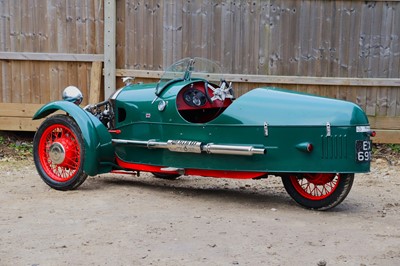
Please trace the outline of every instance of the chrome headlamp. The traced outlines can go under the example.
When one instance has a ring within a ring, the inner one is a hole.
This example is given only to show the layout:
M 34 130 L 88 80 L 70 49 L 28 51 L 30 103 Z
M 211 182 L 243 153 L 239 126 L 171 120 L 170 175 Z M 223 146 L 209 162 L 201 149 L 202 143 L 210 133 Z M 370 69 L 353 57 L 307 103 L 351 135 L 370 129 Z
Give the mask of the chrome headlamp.
M 62 94 L 62 96 L 63 100 L 71 102 L 77 104 L 75 105 L 79 105 L 83 101 L 83 97 L 82 93 L 77 87 L 73 86 L 69 86 L 65 88 Z

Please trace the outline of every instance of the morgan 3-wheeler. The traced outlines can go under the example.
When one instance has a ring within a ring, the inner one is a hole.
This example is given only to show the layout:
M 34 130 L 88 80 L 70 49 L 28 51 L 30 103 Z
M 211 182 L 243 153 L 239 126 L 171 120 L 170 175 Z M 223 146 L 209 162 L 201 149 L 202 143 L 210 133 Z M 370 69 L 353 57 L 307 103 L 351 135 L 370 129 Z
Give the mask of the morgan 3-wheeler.
M 88 176 L 111 172 L 137 173 L 150 172 L 156 177 L 173 180 L 182 175 L 195 175 L 221 178 L 254 179 L 266 178 L 270 175 L 280 176 L 287 192 L 297 203 L 306 208 L 320 210 L 330 209 L 343 201 L 351 189 L 355 174 L 370 171 L 371 151 L 371 137 L 374 133 L 370 128 L 366 113 L 358 106 L 350 102 L 283 90 L 271 87 L 254 89 L 235 99 L 231 83 L 221 78 L 219 66 L 214 62 L 200 58 L 185 58 L 168 67 L 158 83 L 144 84 L 133 84 L 132 79 L 126 78 L 124 87 L 116 91 L 108 100 L 81 108 L 82 94 L 76 87 L 67 87 L 63 93 L 63 100 L 48 103 L 35 113 L 33 120 L 47 117 L 37 130 L 34 139 L 34 160 L 38 173 L 46 184 L 57 190 L 71 190 L 81 185 Z

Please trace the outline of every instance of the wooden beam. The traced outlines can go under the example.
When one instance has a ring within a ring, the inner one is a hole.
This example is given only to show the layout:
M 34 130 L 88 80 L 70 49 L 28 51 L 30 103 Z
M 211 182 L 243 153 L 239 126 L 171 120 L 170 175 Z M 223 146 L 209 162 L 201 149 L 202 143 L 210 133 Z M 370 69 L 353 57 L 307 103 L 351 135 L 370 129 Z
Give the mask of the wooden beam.
M 0 52 L 0 60 L 15 60 L 38 61 L 57 61 L 64 62 L 62 61 L 73 62 L 84 62 L 103 61 L 104 55 L 102 54 L 76 54 L 54 53 L 42 53 L 20 52 Z
M 116 69 L 116 76 L 119 77 L 126 77 L 130 76 L 140 78 L 160 78 L 163 74 L 165 72 L 161 71 L 157 71 L 143 70 L 123 69 Z
M 0 117 L 32 117 L 38 109 L 42 107 L 44 105 L 42 104 L 37 104 L 17 103 L 0 103 Z
M 91 104 L 100 102 L 100 91 L 101 87 L 102 67 L 102 63 L 103 62 L 99 61 L 97 62 L 93 62 L 92 65 L 90 76 L 90 82 L 89 99 L 89 103 L 91 103 Z
M 107 98 L 115 91 L 116 87 L 116 0 L 105 0 L 104 3 L 104 78 L 105 88 L 104 97 Z
M 400 130 L 376 130 L 376 136 L 373 138 L 372 139 L 373 143 L 385 143 L 400 144 Z
M 395 130 L 400 130 L 400 117 L 395 117 L 377 116 L 369 116 L 368 119 L 372 129 L 376 129 Z
M 222 74 L 223 78 L 229 81 L 240 83 L 256 83 L 279 84 L 317 85 L 340 86 L 350 86 L 395 87 L 400 87 L 400 79 L 372 78 L 348 78 L 326 77 L 316 77 L 294 76 L 280 76 L 258 75 L 228 74 Z M 163 71 L 138 70 L 128 69 L 116 69 L 116 76 L 130 76 L 140 78 L 161 78 Z M 200 77 L 214 81 L 219 81 L 221 74 L 196 73 L 196 77 Z
M 43 121 L 44 120 L 33 120 L 30 118 L 25 117 L 21 117 L 17 119 L 14 118 L 16 117 L 0 117 L 0 130 L 5 131 L 36 131 L 38 127 Z

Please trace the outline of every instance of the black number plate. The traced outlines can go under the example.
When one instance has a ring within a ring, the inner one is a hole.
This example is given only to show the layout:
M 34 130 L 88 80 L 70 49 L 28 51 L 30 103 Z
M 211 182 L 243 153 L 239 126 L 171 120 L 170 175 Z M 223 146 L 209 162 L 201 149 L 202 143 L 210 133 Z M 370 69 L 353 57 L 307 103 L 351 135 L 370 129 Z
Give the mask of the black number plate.
M 357 140 L 356 143 L 356 161 L 359 162 L 367 162 L 371 161 L 371 157 L 372 143 L 371 141 L 361 140 Z

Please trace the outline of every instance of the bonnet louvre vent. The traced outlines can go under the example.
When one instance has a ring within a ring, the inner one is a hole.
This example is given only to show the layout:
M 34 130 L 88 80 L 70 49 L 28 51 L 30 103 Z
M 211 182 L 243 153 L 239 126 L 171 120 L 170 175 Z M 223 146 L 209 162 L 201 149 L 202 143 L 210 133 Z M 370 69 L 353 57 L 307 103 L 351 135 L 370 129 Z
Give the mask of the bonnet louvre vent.
M 348 155 L 347 148 L 347 135 L 333 135 L 329 137 L 322 135 L 321 136 L 322 158 L 323 159 L 347 159 Z

